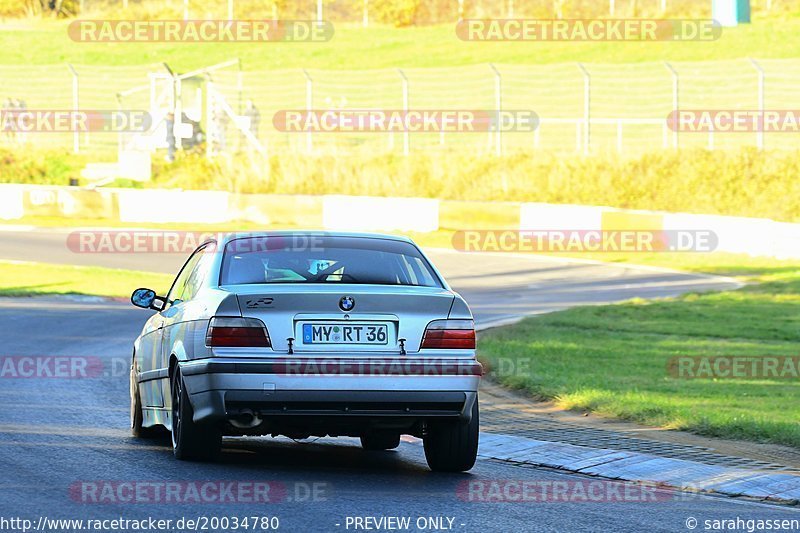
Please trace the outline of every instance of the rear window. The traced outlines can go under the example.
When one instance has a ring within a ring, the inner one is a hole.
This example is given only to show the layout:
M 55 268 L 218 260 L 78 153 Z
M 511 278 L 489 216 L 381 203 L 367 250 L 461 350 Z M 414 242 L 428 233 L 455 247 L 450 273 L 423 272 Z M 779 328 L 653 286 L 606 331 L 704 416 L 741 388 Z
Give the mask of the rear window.
M 228 243 L 225 249 L 222 266 L 220 284 L 323 283 L 365 284 L 442 287 L 441 283 L 428 262 L 414 245 L 400 241 L 370 238 L 318 236 L 274 236 L 236 239 Z

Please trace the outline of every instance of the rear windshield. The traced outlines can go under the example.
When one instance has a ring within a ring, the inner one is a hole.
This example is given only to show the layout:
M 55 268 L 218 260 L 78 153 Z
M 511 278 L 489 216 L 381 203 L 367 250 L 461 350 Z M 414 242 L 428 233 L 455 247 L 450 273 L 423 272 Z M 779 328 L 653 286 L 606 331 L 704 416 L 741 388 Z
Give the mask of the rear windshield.
M 414 245 L 400 241 L 370 238 L 319 236 L 274 236 L 241 238 L 229 242 L 225 249 L 222 266 L 220 284 L 325 283 L 367 284 L 442 287 L 441 283 L 428 262 Z

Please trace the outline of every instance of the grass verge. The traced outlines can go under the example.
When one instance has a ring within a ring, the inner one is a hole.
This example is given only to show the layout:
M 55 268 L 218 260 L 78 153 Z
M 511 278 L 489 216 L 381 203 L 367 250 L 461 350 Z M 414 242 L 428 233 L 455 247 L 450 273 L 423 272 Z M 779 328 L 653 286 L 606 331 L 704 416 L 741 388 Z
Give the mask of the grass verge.
M 51 65 L 68 61 L 77 65 L 120 66 L 159 63 L 168 57 L 171 68 L 183 72 L 239 57 L 246 70 L 297 68 L 348 70 L 453 66 L 485 63 L 522 64 L 570 63 L 576 61 L 591 63 L 618 63 L 652 61 L 698 61 L 746 58 L 791 58 L 797 55 L 796 36 L 800 31 L 800 22 L 795 11 L 794 16 L 755 21 L 751 24 L 726 29 L 718 41 L 654 42 L 623 42 L 601 41 L 579 42 L 467 42 L 457 39 L 454 23 L 406 28 L 377 25 L 367 28 L 351 24 L 337 24 L 333 40 L 320 43 L 207 42 L 202 44 L 202 53 L 198 53 L 198 47 L 185 43 L 153 42 L 77 42 L 70 39 L 67 30 L 70 21 L 31 20 L 12 21 L 3 25 L 0 34 L 0 65 Z M 114 19 L 125 19 L 114 6 Z
M 70 294 L 93 295 L 109 297 L 129 297 L 134 289 L 141 287 L 151 288 L 163 295 L 170 288 L 174 275 L 104 268 L 22 262 L 0 261 L 0 296 L 29 296 L 53 294 Z
M 498 372 L 493 375 L 502 384 L 540 398 L 553 400 L 562 408 L 591 411 L 648 425 L 685 430 L 709 436 L 777 443 L 800 447 L 800 408 L 796 400 L 800 390 L 800 380 L 710 379 L 681 379 L 670 376 L 667 369 L 669 359 L 678 356 L 797 356 L 800 320 L 795 310 L 800 302 L 800 263 L 771 260 L 752 260 L 730 257 L 716 263 L 696 264 L 694 269 L 741 276 L 756 283 L 732 292 L 697 294 L 655 301 L 636 300 L 614 305 L 577 308 L 525 320 L 515 325 L 485 332 L 479 342 L 479 356 Z
M 565 159 L 546 155 L 534 158 L 522 153 L 505 157 L 485 156 L 465 156 L 459 153 L 419 154 L 409 158 L 391 155 L 326 157 L 274 156 L 263 166 L 252 165 L 243 159 L 209 161 L 199 155 L 182 156 L 172 165 L 156 162 L 152 181 L 145 183 L 119 182 L 113 185 L 124 187 L 171 188 L 230 191 L 242 193 L 305 194 L 311 195 L 340 194 L 439 198 L 449 200 L 501 201 L 511 198 L 523 202 L 566 203 L 623 208 L 770 218 L 788 222 L 800 220 L 800 182 L 793 177 L 800 174 L 800 152 L 764 151 L 745 149 L 736 152 L 688 150 L 684 151 L 657 151 L 635 159 L 601 156 Z M 69 177 L 79 177 L 80 162 L 65 153 L 57 171 L 48 170 L 57 164 L 45 158 L 13 154 L 0 148 L 0 162 L 5 163 L 0 182 L 66 184 Z

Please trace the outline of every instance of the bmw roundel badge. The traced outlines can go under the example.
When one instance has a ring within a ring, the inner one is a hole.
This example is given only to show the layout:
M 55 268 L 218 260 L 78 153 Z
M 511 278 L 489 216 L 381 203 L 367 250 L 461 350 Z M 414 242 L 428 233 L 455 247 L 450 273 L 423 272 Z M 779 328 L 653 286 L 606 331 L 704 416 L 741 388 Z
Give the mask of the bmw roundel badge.
M 352 310 L 355 306 L 355 301 L 353 297 L 347 296 L 343 296 L 339 302 L 339 306 L 342 311 L 348 312 Z

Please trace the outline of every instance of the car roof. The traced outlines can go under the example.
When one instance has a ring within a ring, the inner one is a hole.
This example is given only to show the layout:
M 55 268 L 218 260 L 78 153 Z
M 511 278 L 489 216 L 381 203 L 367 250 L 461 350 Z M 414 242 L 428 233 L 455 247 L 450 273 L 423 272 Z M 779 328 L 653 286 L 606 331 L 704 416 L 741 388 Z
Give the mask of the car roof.
M 414 244 L 410 238 L 403 236 L 387 234 L 366 232 L 347 232 L 333 231 L 311 230 L 266 230 L 264 231 L 232 232 L 219 235 L 217 240 L 219 245 L 224 245 L 233 240 L 245 238 L 274 237 L 330 237 L 363 238 L 389 240 Z

